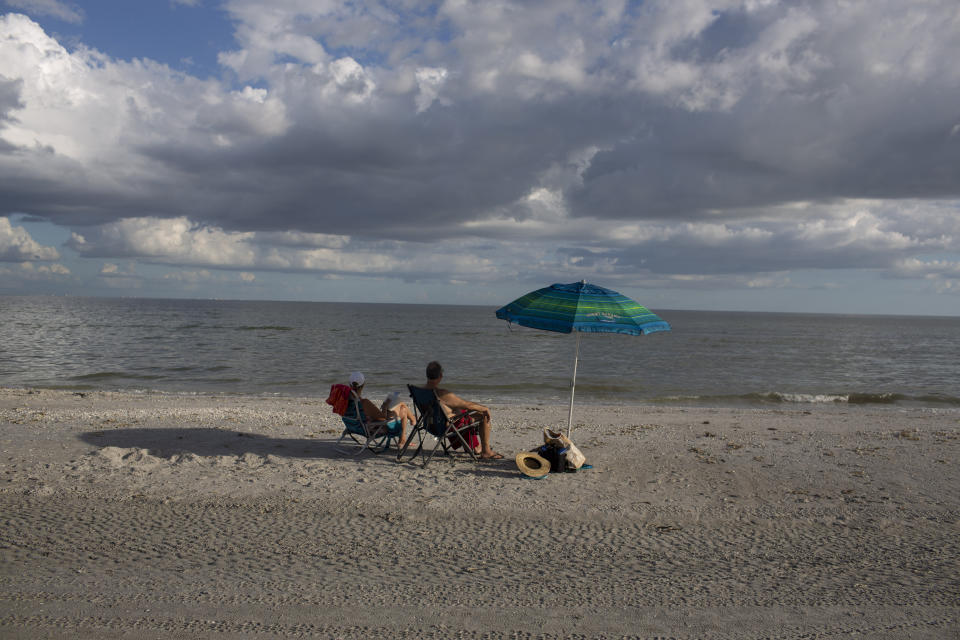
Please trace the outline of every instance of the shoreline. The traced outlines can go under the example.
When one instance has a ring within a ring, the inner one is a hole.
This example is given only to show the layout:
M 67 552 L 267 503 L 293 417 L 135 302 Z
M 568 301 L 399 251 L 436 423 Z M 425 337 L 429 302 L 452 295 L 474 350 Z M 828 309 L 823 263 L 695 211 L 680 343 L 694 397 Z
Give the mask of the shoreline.
M 662 408 L 682 410 L 725 409 L 741 410 L 816 410 L 820 408 L 886 408 L 912 410 L 960 410 L 960 399 L 951 397 L 911 396 L 893 392 L 869 393 L 854 392 L 846 393 L 786 393 L 771 391 L 729 396 L 675 396 L 637 400 L 612 399 L 598 400 L 577 396 L 574 408 L 601 409 L 610 407 L 633 408 Z M 299 401 L 324 400 L 326 396 L 325 385 L 318 386 L 315 393 L 256 392 L 246 391 L 227 392 L 209 389 L 200 391 L 126 388 L 110 389 L 63 386 L 0 386 L 0 393 L 60 393 L 83 397 L 89 394 L 112 394 L 150 397 L 247 399 Z M 541 407 L 556 406 L 569 407 L 569 397 L 557 397 L 547 400 L 532 398 L 508 398 L 495 401 L 470 392 L 470 396 L 487 405 L 509 407 L 532 406 Z M 374 397 L 385 396 L 393 388 L 385 387 L 368 393 Z M 400 401 L 409 402 L 409 397 L 401 390 Z
M 567 407 L 520 403 L 492 405 L 494 447 L 506 457 L 498 462 L 435 459 L 426 470 L 386 455 L 341 456 L 332 447 L 342 428 L 324 398 L 63 391 L 0 388 L 0 512 L 0 636 L 14 638 L 267 637 L 654 637 L 830 637 L 858 633 L 875 638 L 953 638 L 960 620 L 960 409 L 861 405 L 722 407 L 639 405 L 575 405 L 573 439 L 594 469 L 533 480 L 519 474 L 512 455 L 537 446 L 543 426 L 566 425 Z

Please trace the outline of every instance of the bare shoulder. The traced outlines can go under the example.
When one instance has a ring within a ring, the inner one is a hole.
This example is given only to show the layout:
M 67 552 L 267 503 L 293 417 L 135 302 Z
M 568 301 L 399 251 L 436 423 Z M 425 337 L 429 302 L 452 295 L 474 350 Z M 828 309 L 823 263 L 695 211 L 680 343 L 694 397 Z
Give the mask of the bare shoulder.
M 463 404 L 463 400 L 451 391 L 437 388 L 436 391 L 437 397 L 442 401 L 449 406 L 454 407 L 459 404 Z

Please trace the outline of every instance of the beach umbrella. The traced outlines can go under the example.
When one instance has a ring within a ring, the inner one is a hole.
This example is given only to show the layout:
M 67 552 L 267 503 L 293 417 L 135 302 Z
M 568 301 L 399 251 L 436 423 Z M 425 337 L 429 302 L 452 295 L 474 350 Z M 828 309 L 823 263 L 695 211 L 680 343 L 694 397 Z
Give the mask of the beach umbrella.
M 571 435 L 574 396 L 581 332 L 639 335 L 670 330 L 670 325 L 655 314 L 631 299 L 615 291 L 582 281 L 568 284 L 556 284 L 528 293 L 496 311 L 497 318 L 526 327 L 564 333 L 577 332 L 576 344 L 571 385 L 567 437 Z

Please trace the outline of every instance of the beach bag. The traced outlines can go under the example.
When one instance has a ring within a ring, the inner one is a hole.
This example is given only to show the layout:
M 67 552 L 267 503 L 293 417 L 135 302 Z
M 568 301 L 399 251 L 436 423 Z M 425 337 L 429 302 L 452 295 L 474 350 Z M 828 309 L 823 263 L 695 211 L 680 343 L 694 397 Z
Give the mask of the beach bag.
M 568 471 L 566 453 L 566 449 L 556 444 L 545 444 L 534 450 L 535 453 L 548 462 L 549 466 L 549 471 L 552 473 L 564 472 Z M 573 468 L 569 470 L 575 471 Z
M 563 464 L 556 469 L 559 470 L 571 470 L 575 471 L 581 468 L 586 460 L 584 455 L 572 442 L 568 437 L 561 432 L 551 430 L 545 427 L 544 430 L 544 445 L 552 448 L 558 450 L 557 456 L 562 452 L 563 458 Z M 551 461 L 551 466 L 553 471 L 553 463 L 550 457 L 544 456 Z

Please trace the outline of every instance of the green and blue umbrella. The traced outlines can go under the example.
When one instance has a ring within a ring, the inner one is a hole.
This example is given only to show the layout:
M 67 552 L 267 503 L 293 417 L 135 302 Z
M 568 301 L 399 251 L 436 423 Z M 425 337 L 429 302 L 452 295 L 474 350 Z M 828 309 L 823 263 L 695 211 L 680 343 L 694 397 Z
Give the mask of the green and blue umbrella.
M 556 284 L 528 293 L 496 311 L 497 318 L 526 327 L 564 333 L 577 332 L 577 337 L 572 379 L 567 433 L 569 438 L 572 428 L 573 406 L 581 332 L 641 335 L 670 330 L 670 325 L 655 314 L 631 299 L 615 291 L 581 281 L 577 283 Z

